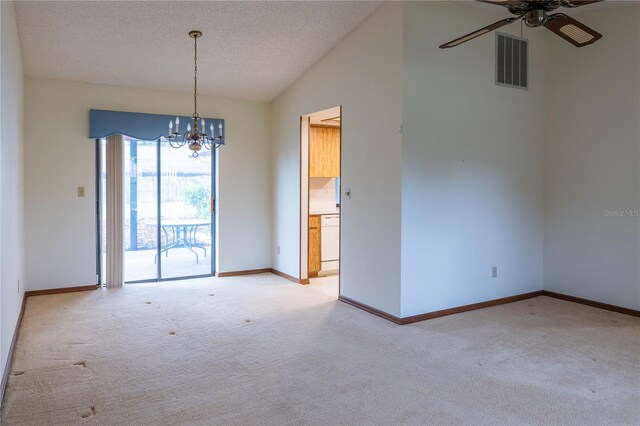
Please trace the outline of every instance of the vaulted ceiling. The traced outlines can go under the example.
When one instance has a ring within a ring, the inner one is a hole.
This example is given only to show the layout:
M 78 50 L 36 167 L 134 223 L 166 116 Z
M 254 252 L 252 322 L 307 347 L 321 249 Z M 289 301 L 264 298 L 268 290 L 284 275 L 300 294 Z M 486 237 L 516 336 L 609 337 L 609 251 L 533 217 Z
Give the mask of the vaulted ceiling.
M 156 2 L 126 1 L 32 2 L 16 2 L 16 12 L 25 76 L 183 92 L 191 92 L 193 85 L 193 41 L 186 33 L 196 28 L 204 33 L 198 44 L 198 84 L 200 93 L 235 98 L 271 101 L 372 13 L 382 2 L 357 1 L 349 2 L 336 1 L 300 2 L 293 1 L 237 2 Z

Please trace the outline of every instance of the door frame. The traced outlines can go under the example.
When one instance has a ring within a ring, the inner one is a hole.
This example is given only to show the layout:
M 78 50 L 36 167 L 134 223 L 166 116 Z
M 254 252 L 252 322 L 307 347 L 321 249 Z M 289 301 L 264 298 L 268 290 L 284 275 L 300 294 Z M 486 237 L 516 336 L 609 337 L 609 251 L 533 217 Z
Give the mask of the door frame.
M 299 280 L 300 284 L 309 284 L 308 267 L 309 245 L 308 231 L 309 211 L 309 184 L 310 180 L 309 171 L 309 158 L 310 118 L 320 110 L 315 112 L 300 116 L 300 140 L 299 144 L 300 162 L 299 177 L 300 175 L 300 189 L 299 193 L 300 197 L 299 222 L 300 226 L 299 233 Z M 325 109 L 339 108 L 340 124 L 340 180 L 338 189 L 340 198 L 340 221 L 339 234 L 340 268 L 338 274 L 338 295 L 341 296 L 341 281 L 343 260 L 342 239 L 342 226 L 343 202 L 342 196 L 343 176 L 343 105 L 336 105 L 338 106 Z M 303 133 L 305 129 L 304 123 L 305 119 L 307 123 L 306 128 L 306 137 Z M 306 265 L 306 270 L 302 267 Z

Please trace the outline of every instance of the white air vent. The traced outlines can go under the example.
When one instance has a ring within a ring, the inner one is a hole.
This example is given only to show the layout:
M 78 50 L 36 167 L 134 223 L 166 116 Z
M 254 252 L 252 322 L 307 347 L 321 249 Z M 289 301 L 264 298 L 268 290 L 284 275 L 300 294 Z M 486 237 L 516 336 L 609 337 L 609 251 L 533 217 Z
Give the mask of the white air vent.
M 528 40 L 501 33 L 496 33 L 496 84 L 511 87 L 521 88 L 525 89 L 528 88 Z

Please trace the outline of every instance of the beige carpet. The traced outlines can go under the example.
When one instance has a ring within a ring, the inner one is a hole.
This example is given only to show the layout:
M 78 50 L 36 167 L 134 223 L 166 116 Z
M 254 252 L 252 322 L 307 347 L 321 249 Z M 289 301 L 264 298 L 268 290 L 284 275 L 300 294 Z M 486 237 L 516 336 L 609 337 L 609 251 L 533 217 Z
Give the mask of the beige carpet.
M 329 424 L 640 424 L 640 319 L 544 297 L 400 327 L 340 302 L 313 288 L 295 285 L 270 274 L 256 276 L 128 286 L 121 290 L 29 297 L 1 415 L 2 425 L 59 424 L 183 424 L 240 424 L 244 425 Z
M 339 275 L 331 275 L 329 276 L 320 277 L 314 278 L 310 278 L 308 287 L 321 292 L 330 297 L 337 300 L 339 293 Z

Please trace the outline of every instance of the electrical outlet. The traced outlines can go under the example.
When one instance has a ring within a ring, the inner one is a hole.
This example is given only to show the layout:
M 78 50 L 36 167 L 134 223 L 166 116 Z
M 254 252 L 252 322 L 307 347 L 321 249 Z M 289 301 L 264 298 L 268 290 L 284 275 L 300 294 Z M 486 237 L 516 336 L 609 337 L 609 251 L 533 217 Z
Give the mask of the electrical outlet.
M 277 247 L 277 254 L 280 255 L 281 251 L 280 246 L 279 244 Z
M 77 187 L 77 196 L 81 198 L 84 197 L 85 197 L 85 187 L 79 186 L 81 187 Z
M 493 266 L 492 269 L 492 278 L 497 278 L 498 274 L 498 268 L 497 266 Z

